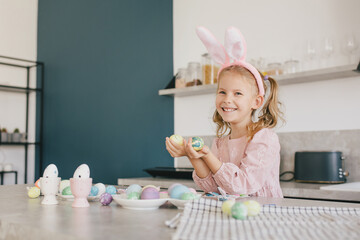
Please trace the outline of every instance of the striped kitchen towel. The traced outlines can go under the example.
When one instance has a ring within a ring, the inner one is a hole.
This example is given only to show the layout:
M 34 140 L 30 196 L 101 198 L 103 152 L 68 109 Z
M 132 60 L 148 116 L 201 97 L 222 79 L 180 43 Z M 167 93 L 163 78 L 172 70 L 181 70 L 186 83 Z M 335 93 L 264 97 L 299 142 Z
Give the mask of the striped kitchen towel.
M 259 239 L 263 240 L 272 239 L 327 239 L 360 239 L 360 208 L 341 208 L 319 207 L 301 207 L 275 206 L 267 205 L 263 206 L 260 214 L 254 217 L 249 217 L 245 220 L 237 220 L 222 213 L 221 208 L 222 202 L 210 199 L 201 198 L 200 200 L 193 201 L 186 204 L 182 215 L 177 215 L 178 219 L 171 221 L 173 228 L 175 223 L 178 222 L 176 231 L 172 239 L 177 240 L 194 239 L 198 240 L 203 239 L 205 240 L 218 239 L 224 240 L 229 239 Z

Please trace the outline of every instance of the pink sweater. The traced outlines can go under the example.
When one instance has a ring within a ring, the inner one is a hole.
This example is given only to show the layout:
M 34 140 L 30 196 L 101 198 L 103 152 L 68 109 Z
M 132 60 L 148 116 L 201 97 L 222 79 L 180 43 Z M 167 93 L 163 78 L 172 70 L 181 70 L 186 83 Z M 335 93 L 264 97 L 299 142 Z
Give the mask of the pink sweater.
M 279 181 L 280 153 L 280 146 L 278 138 L 275 132 L 270 129 L 262 129 L 254 135 L 253 139 L 248 144 L 246 136 L 236 139 L 232 139 L 228 136 L 214 139 L 211 150 L 216 157 L 223 163 L 219 170 L 214 174 L 210 172 L 208 176 L 204 178 L 199 178 L 193 170 L 193 179 L 198 186 L 206 192 L 218 192 L 217 187 L 220 187 L 230 194 L 249 194 L 250 196 L 269 197 L 273 197 L 282 198 L 283 196 Z

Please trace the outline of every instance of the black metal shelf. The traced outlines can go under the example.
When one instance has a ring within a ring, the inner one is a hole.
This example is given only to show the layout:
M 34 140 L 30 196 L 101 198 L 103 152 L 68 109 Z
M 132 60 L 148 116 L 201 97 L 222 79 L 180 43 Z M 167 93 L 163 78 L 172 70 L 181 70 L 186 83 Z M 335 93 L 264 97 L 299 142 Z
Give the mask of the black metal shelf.
M 0 146 L 2 145 L 11 146 L 17 146 L 21 145 L 19 146 L 30 145 L 38 145 L 41 143 L 37 142 L 2 142 L 1 141 Z
M 35 128 L 36 142 L 0 142 L 0 146 L 19 146 L 23 147 L 25 151 L 24 158 L 24 183 L 27 184 L 28 158 L 28 147 L 31 145 L 35 146 L 35 152 L 39 153 L 35 159 L 35 163 L 38 162 L 38 172 L 40 173 L 42 170 L 42 161 L 43 153 L 42 149 L 43 129 L 43 108 L 44 104 L 43 102 L 44 96 L 43 92 L 44 86 L 44 63 L 42 62 L 22 59 L 5 56 L 0 56 L 0 64 L 8 67 L 19 68 L 26 71 L 26 84 L 22 87 L 5 84 L 0 84 L 0 91 L 4 92 L 21 93 L 26 95 L 25 130 L 26 136 L 29 131 L 29 104 L 30 94 L 36 93 L 36 105 L 41 109 L 37 109 L 38 112 L 36 117 Z M 30 87 L 30 70 L 35 68 L 37 72 L 36 77 L 37 77 L 36 86 L 38 86 L 34 88 Z M 17 171 L 12 171 L 8 172 L 0 172 L 1 182 L 3 184 L 3 175 L 6 173 L 15 173 L 16 182 L 17 184 Z
M 18 181 L 17 180 L 18 172 L 16 171 L 0 171 L 0 185 L 3 185 L 4 184 L 4 180 L 3 177 L 4 179 L 4 174 L 13 173 L 14 173 L 15 179 L 15 183 L 16 185 Z
M 42 92 L 42 89 L 36 88 L 31 88 L 21 87 L 6 85 L 0 85 L 0 91 L 17 92 L 21 93 L 34 92 Z

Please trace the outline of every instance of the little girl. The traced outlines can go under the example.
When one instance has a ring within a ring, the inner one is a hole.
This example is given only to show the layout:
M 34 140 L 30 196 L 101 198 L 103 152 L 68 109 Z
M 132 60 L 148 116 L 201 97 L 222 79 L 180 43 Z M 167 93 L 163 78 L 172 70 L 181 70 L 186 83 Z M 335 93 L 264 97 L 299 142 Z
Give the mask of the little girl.
M 194 168 L 193 179 L 200 188 L 206 192 L 218 192 L 217 187 L 220 187 L 230 194 L 247 194 L 251 196 L 268 197 L 283 197 L 279 182 L 280 146 L 277 134 L 270 129 L 276 126 L 281 115 L 277 98 L 278 86 L 274 79 L 262 76 L 254 67 L 245 61 L 246 53 L 246 43 L 238 29 L 232 27 L 227 29 L 224 48 L 206 28 L 198 27 L 196 32 L 207 48 L 213 59 L 222 65 L 218 75 L 218 85 L 215 105 L 216 109 L 213 118 L 217 126 L 217 138 L 213 142 L 211 152 L 206 145 L 202 150 L 197 152 L 192 148 L 190 139 L 181 146 L 166 137 L 166 146 L 169 153 L 174 157 L 187 156 Z

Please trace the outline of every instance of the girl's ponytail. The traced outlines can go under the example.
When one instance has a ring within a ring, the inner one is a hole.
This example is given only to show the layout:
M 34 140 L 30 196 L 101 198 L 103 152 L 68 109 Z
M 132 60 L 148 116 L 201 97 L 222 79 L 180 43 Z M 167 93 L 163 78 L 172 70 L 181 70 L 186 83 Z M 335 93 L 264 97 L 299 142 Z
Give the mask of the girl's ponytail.
M 278 124 L 279 120 L 285 121 L 283 117 L 282 111 L 280 110 L 281 104 L 278 99 L 278 85 L 275 79 L 269 77 L 265 77 L 265 82 L 263 76 L 262 76 L 264 83 L 266 95 L 265 101 L 263 105 L 260 109 L 258 115 L 258 121 L 251 123 L 248 127 L 248 139 L 251 140 L 256 133 L 260 130 L 264 128 L 274 128 Z M 254 117 L 256 109 L 252 112 L 252 116 Z

